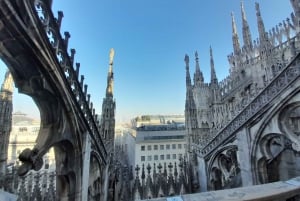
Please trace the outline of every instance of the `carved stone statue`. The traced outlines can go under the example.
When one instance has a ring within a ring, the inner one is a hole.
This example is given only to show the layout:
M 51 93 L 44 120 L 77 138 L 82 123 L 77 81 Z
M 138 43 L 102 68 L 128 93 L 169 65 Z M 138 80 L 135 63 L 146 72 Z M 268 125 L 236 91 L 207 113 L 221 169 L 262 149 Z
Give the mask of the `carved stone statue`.
M 110 64 L 114 63 L 113 62 L 114 56 L 115 53 L 113 47 L 112 49 L 111 47 L 109 56 L 110 60 Z

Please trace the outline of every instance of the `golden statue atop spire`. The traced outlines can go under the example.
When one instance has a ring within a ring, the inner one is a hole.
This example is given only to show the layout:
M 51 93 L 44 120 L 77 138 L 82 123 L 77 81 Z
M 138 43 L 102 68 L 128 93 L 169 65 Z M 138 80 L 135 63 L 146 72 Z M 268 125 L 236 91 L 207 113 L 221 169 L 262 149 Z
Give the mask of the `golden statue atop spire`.
M 109 56 L 110 58 L 110 64 L 114 63 L 113 62 L 114 56 L 115 53 L 113 47 L 112 49 L 111 47 Z
M 107 86 L 106 95 L 109 96 L 113 96 L 113 61 L 115 52 L 113 48 L 111 48 L 109 54 L 109 59 L 110 59 L 109 63 L 109 67 L 107 81 Z

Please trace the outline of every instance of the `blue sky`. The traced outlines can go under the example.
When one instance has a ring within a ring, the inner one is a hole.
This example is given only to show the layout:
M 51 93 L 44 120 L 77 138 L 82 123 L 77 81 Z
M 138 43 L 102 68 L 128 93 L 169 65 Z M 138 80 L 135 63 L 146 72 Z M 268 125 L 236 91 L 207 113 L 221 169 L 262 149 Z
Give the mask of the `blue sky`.
M 77 0 L 53 0 L 53 11 L 56 17 L 58 9 L 64 11 L 61 32 L 67 31 L 71 33 L 69 48 L 76 48 L 75 62 L 81 62 L 81 72 L 85 77 L 85 83 L 89 85 L 88 89 L 97 113 L 101 113 L 101 107 L 105 92 L 110 48 L 115 48 L 114 71 L 114 96 L 116 100 L 116 118 L 118 122 L 128 120 L 142 114 L 184 114 L 185 94 L 185 68 L 184 57 L 186 53 L 190 56 L 190 69 L 192 74 L 195 68 L 194 59 L 194 53 L 197 49 L 199 55 L 200 67 L 204 74 L 206 82 L 210 80 L 209 47 L 212 45 L 216 71 L 219 81 L 228 75 L 228 68 L 227 55 L 232 52 L 232 30 L 230 13 L 234 12 L 241 44 L 242 42 L 240 0 L 152 0 L 91 0 L 87 3 Z M 256 39 L 258 35 L 257 30 L 255 8 L 255 2 L 259 3 L 266 29 L 268 30 L 291 15 L 292 8 L 288 0 L 244 0 L 244 5 L 252 34 L 252 39 Z M 14 111 L 23 111 L 31 116 L 38 117 L 38 112 L 30 98 L 18 94 L 15 89 Z M 2 82 L 6 65 L 0 63 L 0 81 Z

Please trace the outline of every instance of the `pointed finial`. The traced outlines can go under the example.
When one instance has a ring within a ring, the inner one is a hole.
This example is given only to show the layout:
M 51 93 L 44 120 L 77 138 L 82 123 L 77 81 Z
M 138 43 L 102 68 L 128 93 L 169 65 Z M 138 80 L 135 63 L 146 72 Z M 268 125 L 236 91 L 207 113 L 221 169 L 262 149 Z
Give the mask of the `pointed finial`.
M 61 27 L 62 19 L 64 16 L 62 11 L 58 11 L 58 14 L 57 23 L 59 30 Z
M 259 3 L 257 2 L 255 2 L 255 7 L 257 14 L 261 14 L 260 13 Z
M 5 76 L 4 81 L 2 85 L 1 90 L 2 92 L 6 91 L 5 92 L 13 93 L 14 86 L 14 82 L 11 74 L 9 70 L 7 70 L 5 74 Z
M 164 162 L 164 171 L 163 175 L 166 177 L 167 177 L 167 173 L 166 162 Z
M 137 164 L 135 168 L 136 174 L 136 179 L 140 178 L 139 177 L 139 172 L 140 168 Z
M 237 33 L 237 29 L 235 19 L 233 12 L 231 12 L 232 24 L 232 35 L 233 45 L 234 51 L 234 55 L 239 55 L 240 53 L 240 47 L 239 38 Z
M 197 85 L 202 85 L 200 84 L 204 83 L 204 78 L 202 73 L 200 69 L 199 59 L 198 57 L 198 53 L 196 50 L 195 52 L 196 68 L 196 70 L 194 76 L 194 84 Z
M 161 172 L 162 166 L 160 162 L 159 165 L 157 167 L 159 170 L 159 174 L 161 174 Z
M 142 164 L 142 173 L 141 177 L 144 181 L 145 177 L 145 173 L 144 164 Z
M 153 176 L 155 179 L 157 175 L 156 172 L 157 174 L 156 169 L 156 164 L 154 162 L 153 167 Z
M 245 2 L 241 1 L 241 8 L 242 18 L 243 34 L 243 39 L 244 45 L 247 49 L 251 49 L 253 48 L 251 34 L 250 30 L 246 17 L 246 15 L 244 7 L 244 3 Z
M 232 30 L 233 34 L 237 34 L 237 29 L 235 19 L 234 14 L 235 13 L 231 12 L 232 24 Z
M 189 64 L 189 57 L 186 53 L 184 60 L 186 64 L 187 67 Z
M 199 58 L 198 57 L 198 53 L 199 52 L 195 51 L 195 58 L 197 62 Z
M 259 3 L 256 2 L 255 4 L 256 12 L 257 19 L 258 29 L 259 35 L 260 45 L 261 45 L 267 42 L 268 41 L 268 37 L 266 33 L 263 21 L 260 10 Z
M 151 167 L 152 166 L 148 163 L 147 167 L 147 171 L 150 176 Z
M 212 84 L 216 85 L 218 82 L 218 81 L 215 70 L 214 63 L 212 48 L 210 45 L 210 58 L 211 74 L 211 84 Z
M 244 6 L 244 1 L 243 0 L 241 1 L 241 5 L 242 19 L 245 20 L 246 20 L 246 16 Z
M 177 165 L 175 161 L 174 168 L 174 176 L 177 177 L 178 176 Z

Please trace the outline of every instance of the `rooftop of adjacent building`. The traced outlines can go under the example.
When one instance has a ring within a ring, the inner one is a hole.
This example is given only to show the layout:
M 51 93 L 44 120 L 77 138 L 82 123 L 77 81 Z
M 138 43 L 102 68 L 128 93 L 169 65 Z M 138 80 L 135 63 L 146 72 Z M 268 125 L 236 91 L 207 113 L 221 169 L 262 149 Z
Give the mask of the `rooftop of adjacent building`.
M 132 118 L 131 124 L 132 122 L 132 128 L 136 129 L 141 127 L 151 129 L 155 129 L 155 130 L 159 129 L 159 126 L 163 126 L 162 128 L 170 127 L 170 128 L 175 126 L 176 127 L 175 125 L 179 126 L 180 125 L 184 125 L 185 121 L 185 116 L 183 115 L 141 115 L 143 116 L 138 116 L 133 119 Z
M 168 128 L 163 126 L 158 126 L 158 127 L 155 131 L 154 129 L 150 130 L 137 130 L 136 135 L 136 143 L 147 142 L 155 142 L 174 141 L 185 141 L 185 130 L 183 126 L 183 129 L 161 129 L 164 128 Z M 154 128 L 155 126 L 154 127 L 150 126 L 149 125 L 150 128 Z M 144 126 L 147 127 L 149 126 Z
M 20 111 L 18 111 L 12 114 L 12 122 L 13 126 L 24 125 L 38 125 L 40 124 L 40 120 L 37 120 L 28 116 L 24 113 Z
M 155 125 L 141 125 L 141 126 L 136 128 L 137 131 L 160 131 L 177 130 L 185 130 L 185 124 L 182 122 L 177 122 L 173 121 L 167 124 Z

